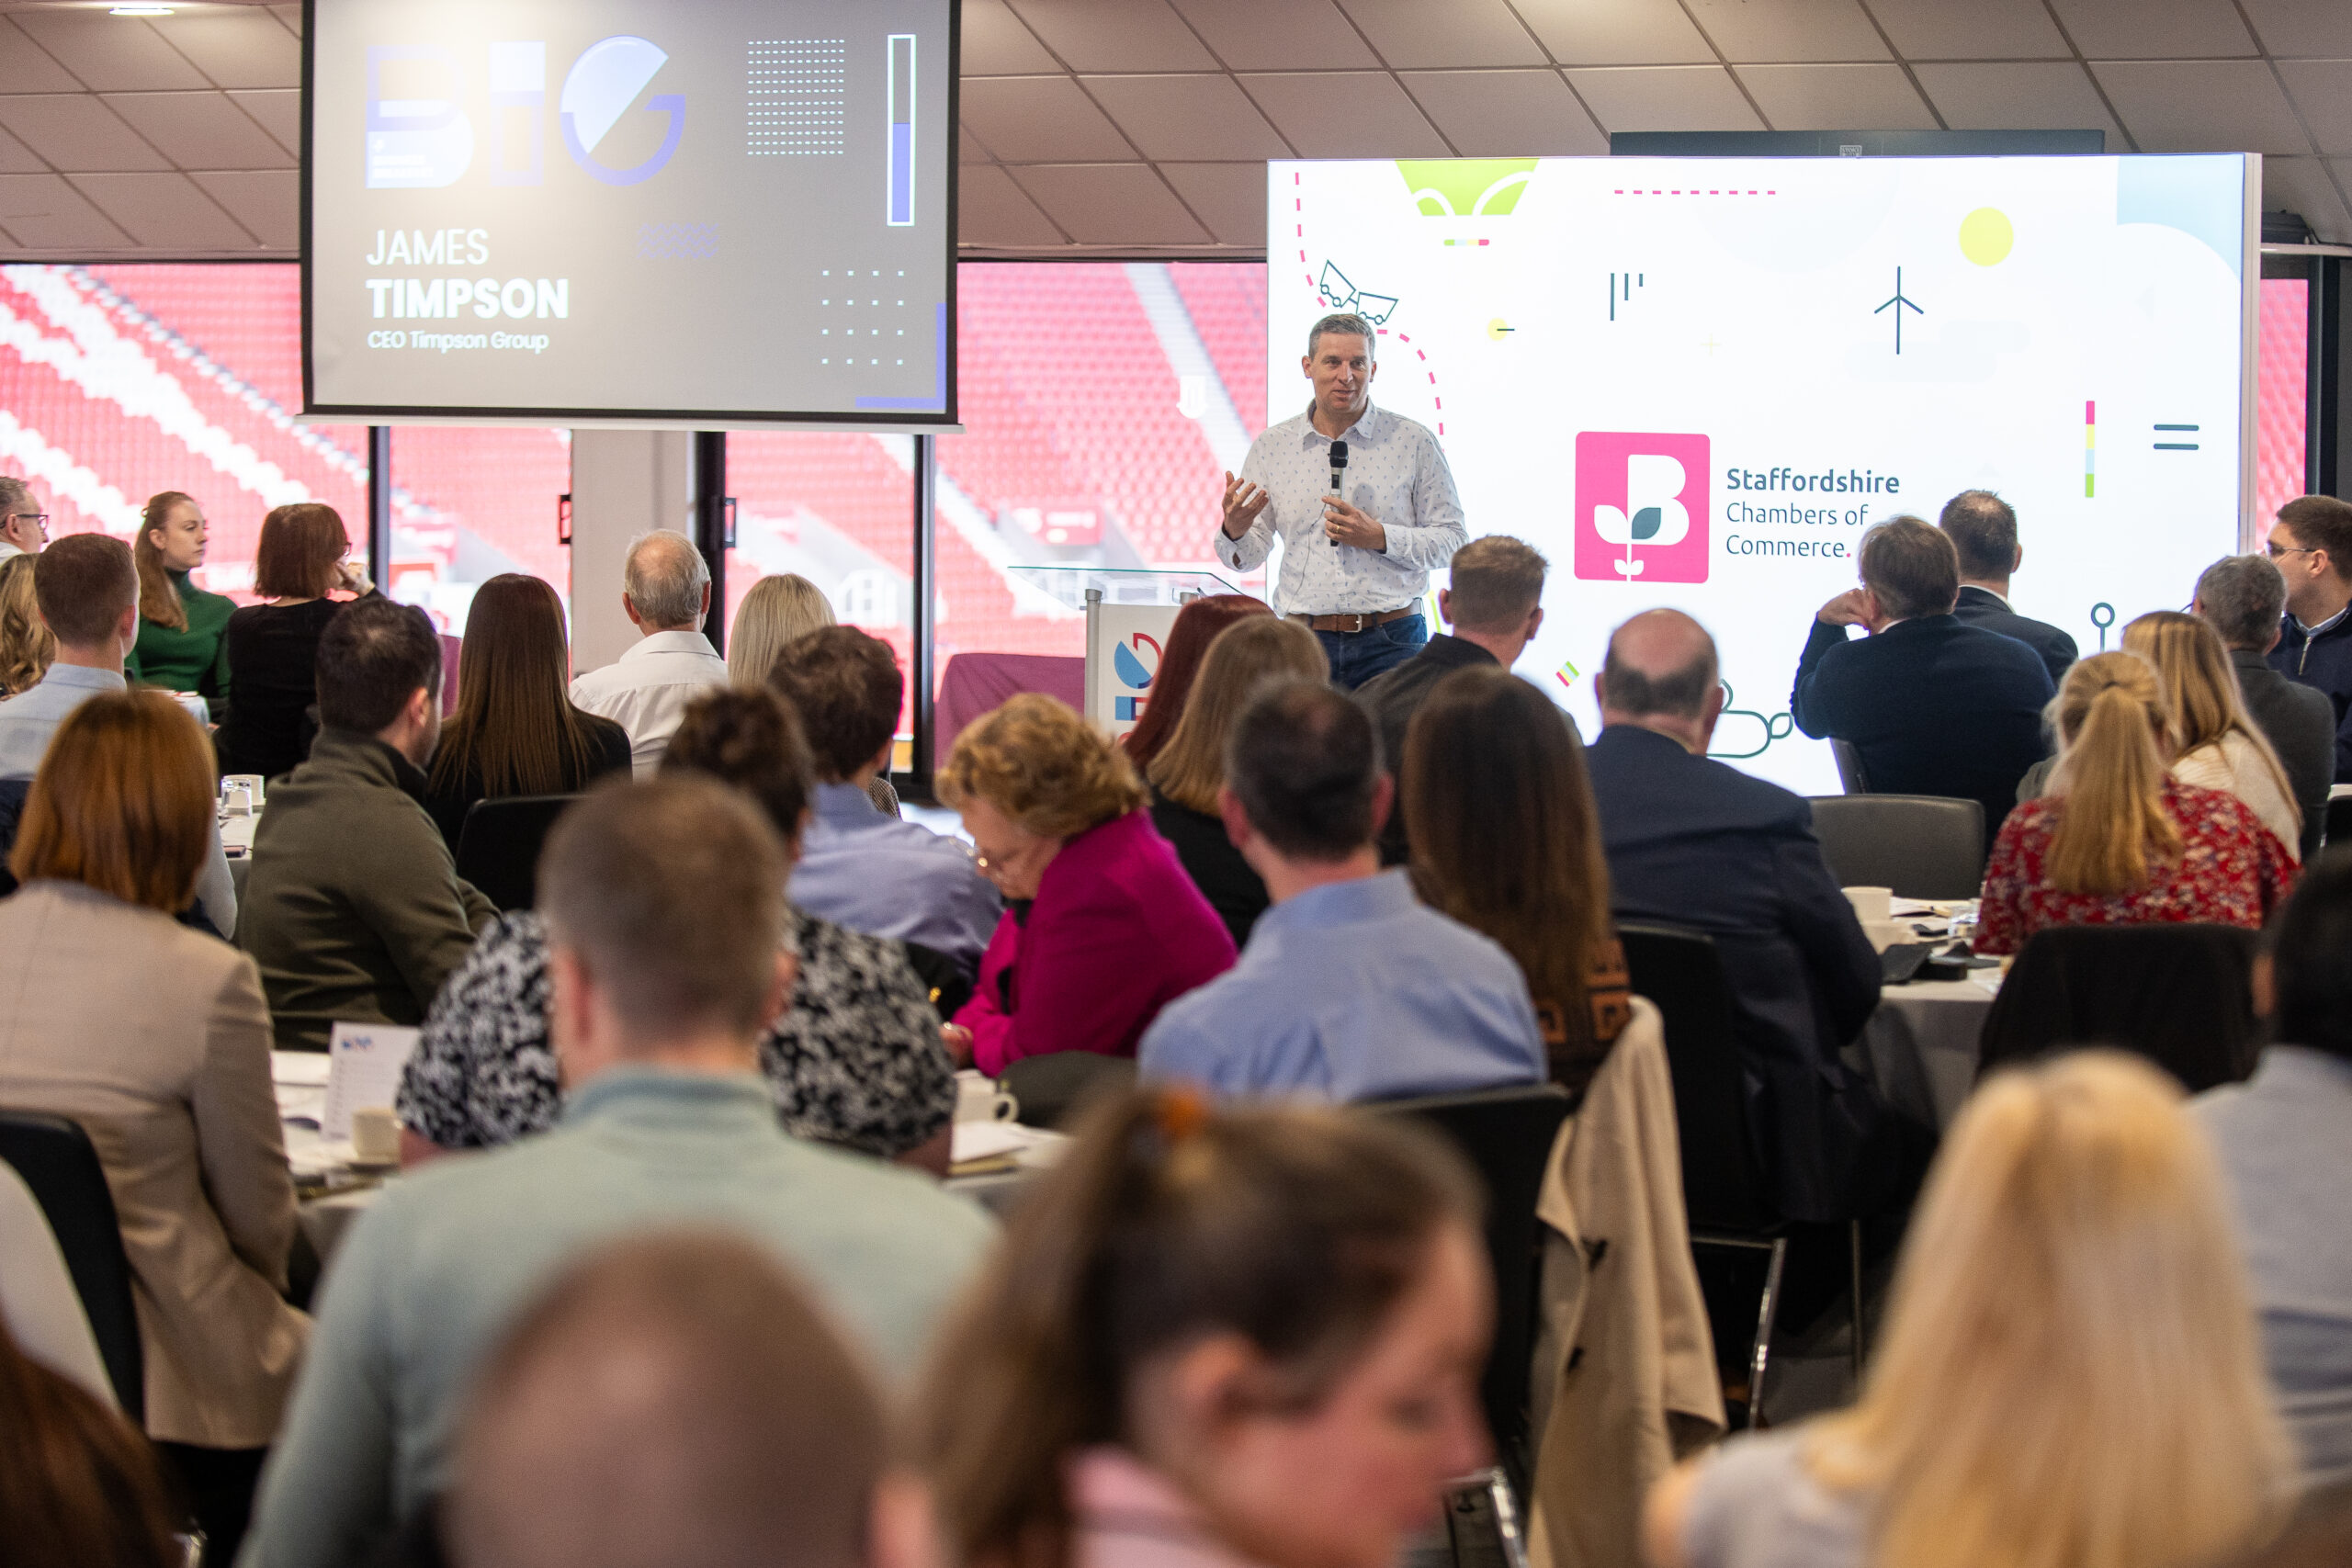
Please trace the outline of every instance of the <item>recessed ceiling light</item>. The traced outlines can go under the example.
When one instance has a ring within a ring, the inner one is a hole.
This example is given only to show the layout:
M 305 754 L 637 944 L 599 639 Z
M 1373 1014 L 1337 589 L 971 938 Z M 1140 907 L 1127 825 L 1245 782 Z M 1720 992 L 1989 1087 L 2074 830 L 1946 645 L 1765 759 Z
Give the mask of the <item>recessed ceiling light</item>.
M 109 14 L 117 17 L 145 17 L 167 16 L 174 14 L 174 7 L 166 6 L 141 5 L 127 5 L 111 7 Z

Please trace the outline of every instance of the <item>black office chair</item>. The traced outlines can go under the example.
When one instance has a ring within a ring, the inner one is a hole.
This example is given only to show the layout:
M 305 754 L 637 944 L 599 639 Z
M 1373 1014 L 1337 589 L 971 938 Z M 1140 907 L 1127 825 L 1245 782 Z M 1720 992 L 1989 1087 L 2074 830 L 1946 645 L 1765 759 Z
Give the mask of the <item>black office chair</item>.
M 2352 841 L 2352 795 L 2330 797 L 2324 811 L 2324 845 L 2338 845 Z
M 1811 797 L 1815 828 L 1831 873 L 1842 886 L 1884 886 L 1905 897 L 1956 900 L 1978 897 L 1986 856 L 1983 805 L 1973 799 L 1905 795 L 1848 795 Z
M 1009 1064 L 998 1081 L 1018 1101 L 1017 1122 L 1025 1125 L 1064 1131 L 1097 1099 L 1133 1089 L 1137 1077 L 1135 1059 L 1083 1051 L 1064 1051 L 1024 1057 Z
M 2187 924 L 2053 927 L 2035 933 L 2009 969 L 1980 1032 L 1980 1075 L 2005 1064 L 2075 1046 L 2103 1044 L 2132 1051 L 2167 1069 L 2191 1094 L 2248 1077 L 2264 1041 L 2250 983 L 2257 934 L 2233 926 Z
M 131 1277 L 110 1191 L 98 1156 L 81 1125 L 67 1118 L 43 1112 L 0 1110 L 0 1158 L 17 1171 L 39 1202 L 63 1255 L 121 1410 L 133 1426 L 143 1426 L 143 1358 L 132 1294 Z
M 573 794 L 482 799 L 472 804 L 464 819 L 455 857 L 457 874 L 489 897 L 503 913 L 530 908 L 535 903 L 537 865 L 547 836 L 564 809 L 580 796 Z
M 1756 1311 L 1744 1418 L 1748 1427 L 1758 1423 L 1792 1232 L 1773 1204 L 1747 1119 L 1744 1070 L 1735 1043 L 1733 999 L 1712 937 L 1667 924 L 1618 923 L 1634 993 L 1650 999 L 1660 1010 L 1675 1100 L 1686 1205 L 1693 1249 L 1707 1247 L 1766 1255 L 1765 1280 Z M 1849 1293 L 1854 1375 L 1860 1377 L 1864 1335 L 1860 1224 L 1849 1224 Z M 1710 1299 L 1711 1314 L 1733 1322 L 1732 1314 Z
M 1849 741 L 1832 737 L 1828 742 L 1839 776 L 1842 789 L 1848 795 L 1858 795 L 1869 793 L 1869 786 L 1859 751 Z
M 913 941 L 903 941 L 899 944 L 904 949 L 908 963 L 926 989 L 933 1007 L 943 1023 L 950 1021 L 972 997 L 975 987 L 973 976 L 946 953 Z

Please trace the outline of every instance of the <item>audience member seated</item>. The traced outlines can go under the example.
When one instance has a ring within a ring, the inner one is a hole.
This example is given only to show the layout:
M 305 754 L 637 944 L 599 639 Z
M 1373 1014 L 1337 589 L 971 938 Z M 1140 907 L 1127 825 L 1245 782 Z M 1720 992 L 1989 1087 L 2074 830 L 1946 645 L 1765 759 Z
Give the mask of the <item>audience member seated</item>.
M 0 903 L 0 1105 L 70 1117 L 86 1131 L 105 1169 L 132 1275 L 143 1358 L 146 1427 L 179 1475 L 217 1552 L 234 1553 L 265 1449 L 272 1440 L 306 1337 L 309 1320 L 281 1299 L 297 1219 L 269 1065 L 269 1021 L 252 960 L 171 918 L 187 903 L 211 840 L 215 799 L 210 753 L 200 727 L 165 694 L 124 692 L 93 695 L 61 724 L 36 778 L 9 861 L 21 890 Z M 88 540 L 128 553 L 119 542 L 84 534 L 61 540 L 40 558 L 46 564 Z
M 351 546 L 345 524 L 333 507 L 313 502 L 274 508 L 265 518 L 256 547 L 254 591 L 265 602 L 234 610 L 221 635 L 233 700 L 214 738 L 220 773 L 277 778 L 307 759 L 317 730 L 311 712 L 318 700 L 315 675 L 323 632 L 347 603 L 327 596 L 337 590 L 369 597 L 374 592 L 360 569 L 345 559 Z
M 2122 648 L 2145 659 L 2155 671 L 2167 718 L 2163 746 L 2172 778 L 2232 795 L 2248 807 L 2299 863 L 2302 821 L 2291 784 L 2277 754 L 2246 711 L 2227 653 L 2213 628 L 2196 615 L 2160 610 L 2138 616 L 2123 628 Z
M 1654 1568 L 1863 1568 L 1867 1564 L 2102 1563 L 2143 1568 L 2201 1568 L 2258 1543 L 2277 1521 L 2289 1469 L 2286 1440 L 2267 1404 L 2244 1272 L 2235 1255 L 2212 1158 L 2169 1079 L 2138 1060 L 2096 1052 L 1995 1077 L 1975 1092 L 1947 1135 L 1898 1263 L 1887 1319 L 1857 1404 L 1769 1436 L 1737 1437 L 1667 1477 L 1651 1494 L 1644 1553 Z
M 1973 490 L 1962 491 L 1944 505 L 1938 525 L 1954 545 L 1959 565 L 1960 588 L 1952 614 L 1960 622 L 2021 641 L 2041 657 L 2054 688 L 2078 655 L 2074 638 L 2061 628 L 2017 614 L 2009 608 L 2010 580 L 2023 559 L 2015 509 L 1991 491 Z
M 952 1056 L 995 1077 L 1015 1059 L 1070 1050 L 1131 1057 L 1148 1025 L 1170 1001 L 1233 967 L 1232 938 L 1149 820 L 1143 786 L 1125 753 L 1058 700 L 1023 693 L 965 728 L 934 781 L 942 802 L 957 810 L 976 847 L 975 863 L 1009 904 L 981 959 L 975 993 L 944 1033 Z
M 440 643 L 423 611 L 374 597 L 353 604 L 329 624 L 318 651 L 317 683 L 321 731 L 309 760 L 269 791 L 268 808 L 258 823 L 235 940 L 258 964 L 280 1049 L 325 1050 L 334 1021 L 415 1026 L 497 909 L 456 875 L 451 852 L 422 804 L 429 762 L 439 733 Z
M 155 1458 L 147 1442 L 112 1406 L 25 1353 L 0 1322 L 0 1520 L 6 1524 L 9 1562 L 30 1568 L 187 1568 L 187 1557 Z
M 1513 536 L 1496 535 L 1475 539 L 1456 552 L 1450 570 L 1450 587 L 1438 591 L 1439 615 L 1453 629 L 1430 638 L 1421 651 L 1357 688 L 1356 697 L 1373 714 L 1380 731 L 1384 759 L 1400 787 L 1379 844 L 1384 865 L 1398 865 L 1408 861 L 1410 802 L 1401 788 L 1407 733 L 1414 716 L 1440 680 L 1460 668 L 1499 666 L 1508 671 L 1543 625 L 1542 595 L 1548 563 L 1540 553 Z
M 2336 783 L 2352 783 L 2352 504 L 2330 495 L 2305 495 L 2281 506 L 2266 544 L 2267 551 L 2288 584 L 2280 639 L 2267 655 L 2270 667 L 2290 679 L 2320 691 L 2329 697 L 2336 721 L 2333 777 Z
M 1629 981 L 1610 914 L 1609 877 L 1581 743 L 1568 716 L 1534 687 L 1499 665 L 1476 666 L 1439 682 L 1413 721 L 1396 776 L 1413 822 L 1414 876 L 1433 908 L 1499 944 L 1519 967 L 1533 999 L 1553 1079 L 1580 1096 L 1631 1016 Z
M 1225 629 L 1244 618 L 1272 614 L 1270 604 L 1248 594 L 1229 593 L 1201 596 L 1186 603 L 1178 614 L 1152 676 L 1149 693 L 1140 717 L 1121 742 L 1137 771 L 1146 770 L 1172 738 L 1208 648 Z
M 1864 1077 L 1843 1064 L 1840 1049 L 1857 1037 L 1880 1001 L 1881 964 L 1824 859 L 1804 798 L 1705 756 L 1724 701 L 1714 642 L 1703 627 L 1682 613 L 1664 609 L 1636 615 L 1614 631 L 1595 688 L 1603 728 L 1587 754 L 1617 917 L 1697 929 L 1713 938 L 1732 995 L 1734 1039 L 1743 1064 L 1754 1144 L 1782 1215 L 1820 1224 L 1888 1211 L 1909 1194 L 1921 1157 Z
M 876 812 L 869 786 L 888 763 L 905 684 L 889 646 L 854 628 L 831 626 L 793 641 L 772 664 L 766 680 L 799 716 L 817 770 L 813 818 L 804 836 L 788 895 L 796 908 L 860 932 L 921 943 L 954 961 L 970 976 L 1002 912 L 999 897 L 956 841 L 922 826 Z
M 667 777 L 603 786 L 564 815 L 551 835 L 539 872 L 539 909 L 547 924 L 551 1042 L 571 1096 L 560 1128 L 505 1149 L 438 1163 L 388 1187 L 338 1250 L 282 1441 L 265 1477 L 248 1568 L 357 1562 L 458 1478 L 451 1448 L 459 1409 L 485 1357 L 557 1271 L 588 1248 L 636 1231 L 677 1226 L 737 1232 L 773 1249 L 888 1375 L 910 1376 L 944 1309 L 975 1269 L 994 1234 L 986 1216 L 922 1176 L 789 1137 L 777 1123 L 768 1086 L 757 1074 L 759 1035 L 791 987 L 784 845 L 754 805 L 715 779 Z
M 789 1562 L 796 1568 L 926 1568 L 935 1561 L 930 1513 L 919 1483 L 891 1470 L 885 1407 L 854 1352 L 811 1294 L 759 1251 L 731 1238 L 683 1235 L 622 1242 L 571 1269 L 544 1293 L 489 1361 L 459 1431 L 454 1486 L 442 1509 L 449 1559 L 460 1568 L 648 1568 L 648 1564 L 744 1565 Z
M 2217 1148 L 2261 1319 L 2269 1377 L 2281 1414 L 2299 1446 L 2303 1480 L 2313 1488 L 2352 1482 L 2352 1215 L 2344 1200 L 2352 1187 L 2352 852 L 2336 851 L 2308 869 L 2268 934 L 2267 953 L 2255 969 L 2256 999 L 2273 1038 L 2250 1081 L 2210 1090 L 2193 1107 Z
M 150 498 L 131 550 L 138 573 L 141 618 L 137 638 L 127 661 L 126 673 L 134 682 L 203 697 L 216 724 L 225 717 L 232 690 L 223 634 L 236 605 L 230 598 L 195 587 L 191 572 L 205 562 L 209 525 L 198 502 L 181 491 L 165 491 Z
M 138 586 L 130 551 L 121 543 L 100 533 L 70 536 L 37 556 L 27 554 L 22 570 L 31 576 L 40 618 L 55 635 L 54 659 L 37 685 L 0 704 L 0 849 L 13 840 L 26 792 L 61 723 L 91 697 L 126 690 L 125 654 L 136 635 Z M 224 940 L 235 930 L 239 904 L 215 818 L 208 821 L 208 844 L 193 902 L 205 923 Z
M 471 600 L 460 649 L 457 705 L 446 721 L 433 761 L 424 802 L 453 855 L 458 847 L 466 815 L 477 800 L 579 793 L 598 778 L 630 769 L 630 739 L 618 724 L 579 709 L 566 696 L 569 660 L 563 604 L 551 587 L 534 576 L 503 572 L 481 584 Z
M 1546 1049 L 1526 981 L 1508 953 L 1490 938 L 1419 903 L 1404 869 L 1381 870 L 1375 838 L 1394 795 L 1370 716 L 1329 683 L 1294 679 L 1266 686 L 1234 722 L 1220 806 L 1229 833 L 1273 899 L 1235 969 L 1170 1005 L 1144 1036 L 1138 1066 L 1146 1079 L 1193 1081 L 1225 1096 L 1306 1095 L 1338 1100 L 1392 1099 L 1541 1082 L 1546 1076 Z
M 762 576 L 743 595 L 729 632 L 726 660 L 731 683 L 741 690 L 765 685 L 784 649 L 807 635 L 838 625 L 829 599 L 812 581 L 796 573 Z M 887 754 L 865 789 L 876 809 L 894 818 L 900 815 L 898 795 L 887 777 L 890 761 Z
M 36 557 L 19 554 L 0 558 L 0 698 L 17 696 L 40 682 L 58 653 L 55 637 L 39 615 L 35 585 Z
M 1217 801 L 1225 782 L 1225 755 L 1234 721 L 1258 686 L 1282 675 L 1328 682 L 1329 663 L 1319 640 L 1304 626 L 1276 616 L 1250 616 L 1237 622 L 1211 644 L 1182 719 L 1144 772 L 1151 795 L 1151 818 L 1239 947 L 1270 903 L 1264 882 L 1242 856 L 1227 831 Z
M 1476 1393 L 1493 1314 L 1476 1178 L 1426 1133 L 1396 1121 L 1309 1110 L 1209 1112 L 1182 1090 L 1136 1095 L 1095 1111 L 1076 1145 L 1018 1211 L 1003 1250 L 943 1344 L 918 1415 L 915 1447 L 935 1489 L 952 1561 L 979 1568 L 1067 1562 L 1087 1568 L 1256 1564 L 1262 1568 L 1393 1568 L 1410 1538 L 1439 1526 L 1441 1488 L 1487 1461 L 1489 1448 Z
M 1975 798 L 1983 805 L 1988 842 L 2014 805 L 2018 779 L 2045 753 L 2041 712 L 2054 691 L 2040 655 L 2014 638 L 1962 623 L 1952 613 L 1959 587 L 1959 563 L 1950 536 L 1915 517 L 1897 517 L 1864 533 L 1858 556 L 1862 587 L 1837 595 L 1819 610 L 1801 658 L 1791 702 L 1796 725 L 1808 737 L 1840 739 L 1855 747 L 1871 792 Z M 1871 635 L 1849 643 L 1846 628 L 1858 624 Z
M 944 1173 L 956 1090 L 934 1013 L 900 943 L 848 931 L 794 905 L 787 910 L 787 946 L 798 957 L 788 1006 L 760 1036 L 760 1064 L 785 1130 L 797 1136 L 926 1164 Z M 407 1066 L 398 1105 L 413 1159 L 433 1150 L 498 1146 L 558 1123 L 563 1091 L 549 1044 L 548 928 L 537 913 L 507 914 L 483 936 L 435 999 Z M 788 863 L 808 813 L 810 759 L 789 709 L 773 692 L 712 689 L 685 711 L 665 753 L 662 773 L 706 774 L 749 793 L 783 839 Z
M 2285 896 L 2295 868 L 2290 852 L 2234 796 L 2183 782 L 2165 772 L 2160 749 L 2166 724 L 2154 670 L 2140 655 L 2120 650 L 2086 658 L 2074 666 L 2054 706 L 2062 754 L 2045 795 L 2018 806 L 1996 839 L 1987 867 L 1973 950 L 1993 955 L 2018 953 L 2036 931 L 2057 925 L 2204 922 L 2258 929 Z
M 38 554 L 45 547 L 48 537 L 48 514 L 42 511 L 28 482 L 19 478 L 0 474 L 0 561 L 23 554 Z
M 640 637 L 616 662 L 576 676 L 569 694 L 578 707 L 620 724 L 630 737 L 635 773 L 641 778 L 653 772 L 684 707 L 708 687 L 729 683 L 729 669 L 700 629 L 710 607 L 711 583 L 708 566 L 691 539 L 673 530 L 654 530 L 633 539 L 626 558 L 623 609 Z
M 2318 852 L 2324 823 L 2325 805 L 2335 773 L 2335 710 L 2323 692 L 2290 680 L 2269 666 L 2267 656 L 2281 639 L 2286 588 L 2277 564 L 2264 555 L 2223 557 L 2199 577 L 2192 610 L 2213 626 L 2228 650 L 2245 705 L 2272 746 L 2291 784 L 2295 802 L 2302 814 L 2301 857 L 2307 860 Z

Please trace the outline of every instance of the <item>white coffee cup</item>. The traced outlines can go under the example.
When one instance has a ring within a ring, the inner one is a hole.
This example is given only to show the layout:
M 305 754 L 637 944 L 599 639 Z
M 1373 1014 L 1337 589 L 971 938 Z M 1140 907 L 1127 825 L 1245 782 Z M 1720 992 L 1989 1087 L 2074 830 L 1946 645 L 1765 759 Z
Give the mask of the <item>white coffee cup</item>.
M 394 1110 L 390 1107 L 367 1107 L 354 1110 L 352 1119 L 352 1140 L 356 1162 L 364 1165 L 392 1165 L 399 1163 L 401 1145 L 401 1126 Z
M 1889 920 L 1863 922 L 1863 931 L 1874 951 L 1883 953 L 1894 943 L 1919 941 L 1907 921 Z
M 1000 1088 L 996 1082 L 979 1074 L 958 1074 L 955 1121 L 960 1122 L 1013 1120 L 1018 1114 L 1018 1101 L 1014 1096 Z
M 1884 886 L 1848 886 L 1840 889 L 1853 908 L 1857 918 L 1865 927 L 1891 919 L 1892 889 Z

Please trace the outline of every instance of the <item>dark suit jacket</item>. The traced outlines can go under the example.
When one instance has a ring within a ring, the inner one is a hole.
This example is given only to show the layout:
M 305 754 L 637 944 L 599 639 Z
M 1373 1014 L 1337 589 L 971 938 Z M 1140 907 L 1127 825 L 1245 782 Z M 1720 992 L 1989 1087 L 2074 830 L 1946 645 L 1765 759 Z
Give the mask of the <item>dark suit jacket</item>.
M 2307 864 L 2319 849 L 2330 788 L 2335 776 L 2337 727 L 2335 711 L 2325 692 L 2288 679 L 2271 667 L 2263 655 L 2245 649 L 2233 649 L 2230 656 L 2247 710 L 2278 754 L 2304 818 L 2301 854 Z
M 1353 694 L 1371 715 L 1381 734 L 1385 764 L 1392 776 L 1400 776 L 1405 739 L 1411 720 L 1438 682 L 1456 670 L 1497 663 L 1494 656 L 1477 644 L 1445 634 L 1437 634 L 1415 656 L 1368 682 Z M 1402 799 L 1395 799 L 1379 843 L 1383 865 L 1403 864 L 1408 855 Z
M 1916 1175 L 1908 1134 L 1862 1078 L 1841 1063 L 1840 1047 L 1856 1037 L 1880 1001 L 1881 964 L 1823 858 L 1806 800 L 1784 789 L 1686 750 L 1671 738 L 1622 724 L 1606 728 L 1586 752 L 1611 876 L 1613 909 L 1620 918 L 1664 922 L 1703 931 L 1715 940 L 1736 1005 L 1735 1029 L 1747 1079 L 1752 1130 L 1784 1216 L 1824 1223 L 1883 1210 Z
M 1960 622 L 2023 642 L 2041 657 L 2054 688 L 2078 656 L 2077 647 L 2072 637 L 2059 627 L 2015 614 L 1999 596 L 1987 590 L 1973 586 L 1961 587 L 1953 614 Z
M 1843 739 L 1856 747 L 1872 792 L 1977 798 L 1983 805 L 1988 844 L 2013 806 L 2019 778 L 2048 751 L 2041 712 L 2055 693 L 2041 657 L 2022 643 L 1942 615 L 1905 620 L 1875 636 L 1849 641 L 1845 627 L 1815 621 L 1798 668 L 1791 708 L 1797 725 L 1809 737 Z

